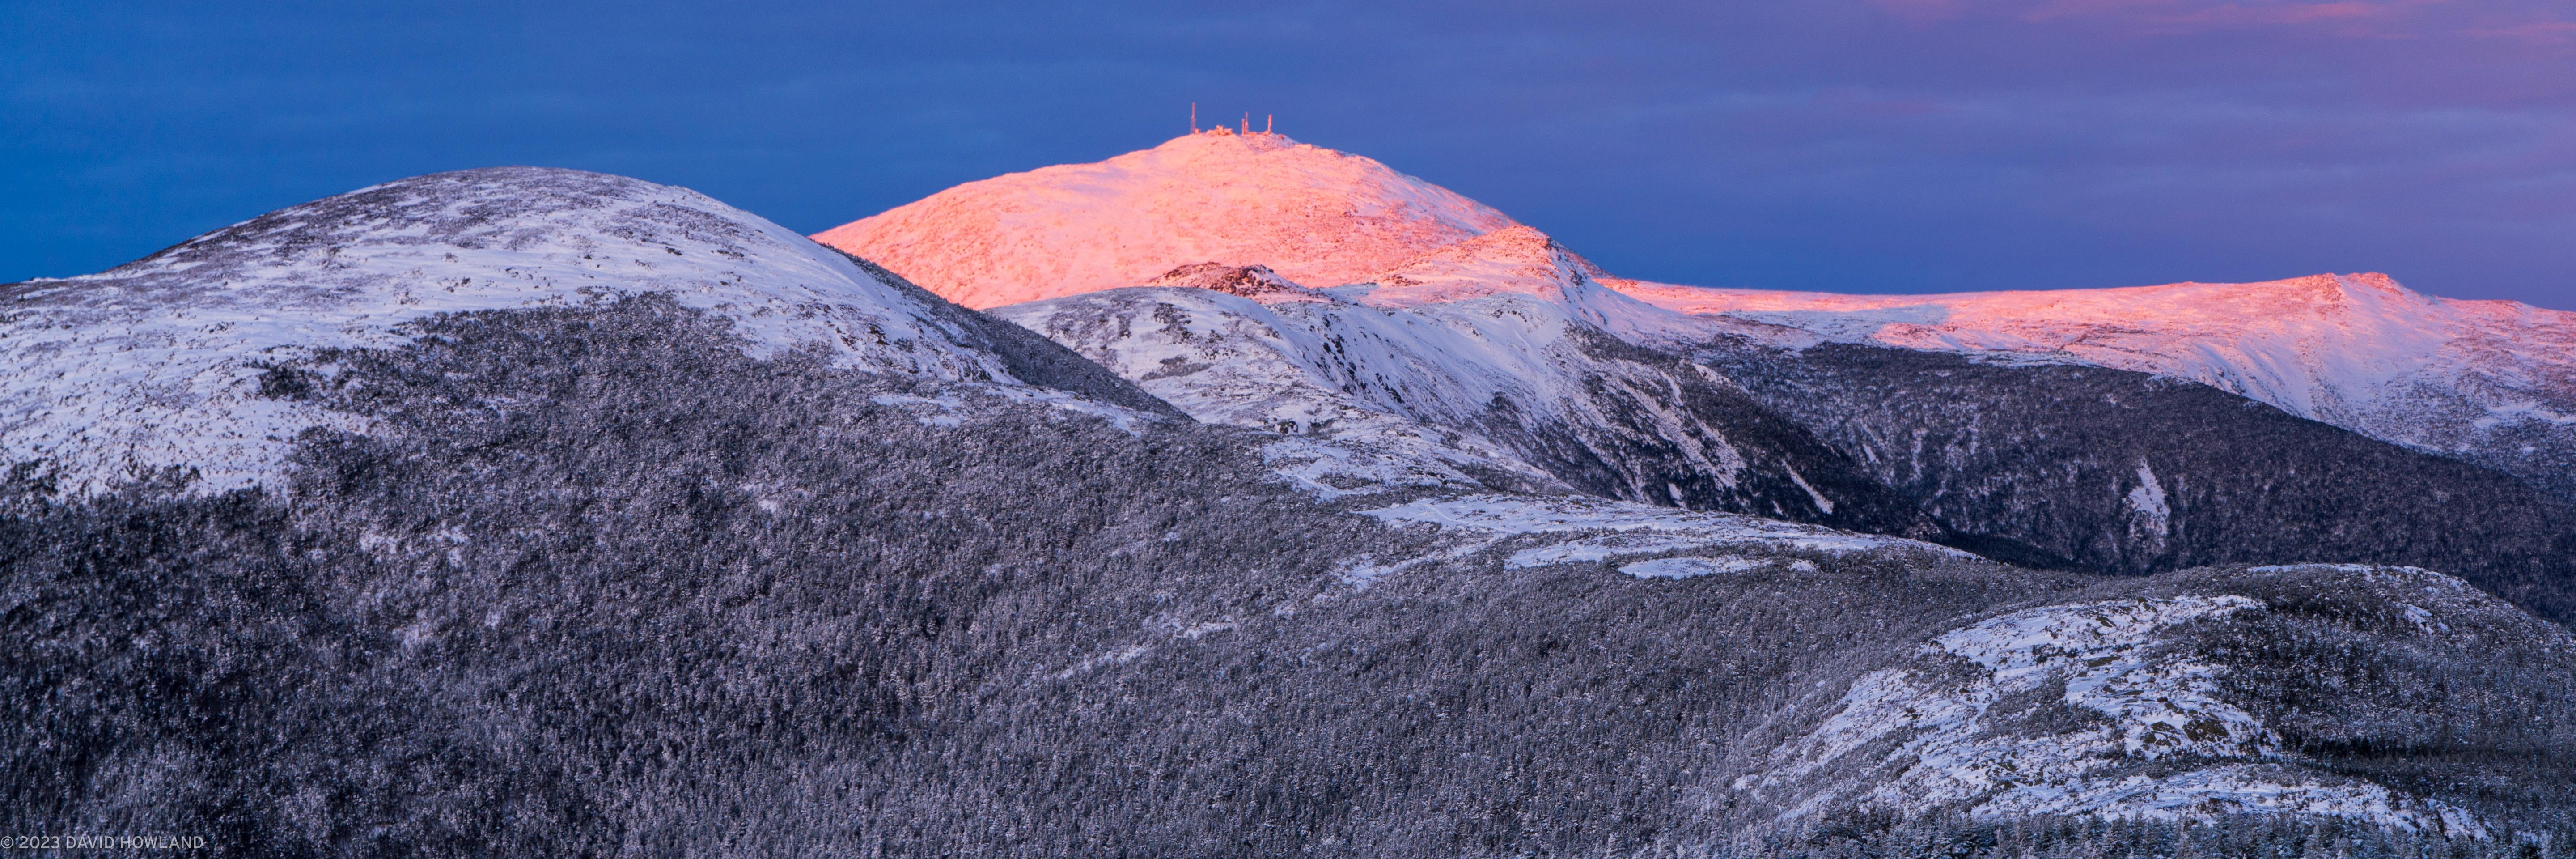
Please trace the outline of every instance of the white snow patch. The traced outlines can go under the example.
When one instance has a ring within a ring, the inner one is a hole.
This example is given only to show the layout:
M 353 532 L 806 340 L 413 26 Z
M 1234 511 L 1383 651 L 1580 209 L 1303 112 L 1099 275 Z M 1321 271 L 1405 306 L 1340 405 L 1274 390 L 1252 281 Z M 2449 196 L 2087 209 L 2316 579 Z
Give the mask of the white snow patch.
M 2576 425 L 2576 414 L 2570 414 L 2547 408 L 2539 403 L 2526 400 L 2487 406 L 2485 414 L 2472 422 L 2475 427 L 2482 430 L 2508 423 L 2528 421 L 2540 422 L 2558 426 Z
M 1187 640 L 1195 640 L 1214 633 L 1234 630 L 1240 628 L 1238 623 L 1231 621 L 1216 621 L 1191 624 L 1180 628 L 1173 634 L 1177 638 Z
M 1834 503 L 1819 492 L 1800 475 L 1794 467 L 1783 466 L 1792 481 L 1807 494 L 1822 513 L 1829 515 L 1833 513 Z
M 1616 534 L 1572 540 L 1516 552 L 1506 560 L 1506 567 L 1513 569 L 1533 568 L 1566 563 L 1601 562 L 1613 557 L 1687 550 L 1707 545 L 1709 541 L 1695 534 L 1640 533 L 1636 534 Z
M 1524 567 L 1707 546 L 1738 546 L 1848 553 L 1893 549 L 1914 550 L 1955 557 L 1974 557 L 1950 547 L 1899 538 L 1848 532 L 1824 527 L 1736 514 L 1693 511 L 1584 497 L 1477 495 L 1464 497 L 1423 499 L 1362 513 L 1392 523 L 1419 523 L 1508 535 L 1609 531 L 1613 533 L 1516 553 L 1509 565 Z
M 2437 635 L 2451 631 L 2449 626 L 2436 620 L 2432 612 L 2419 606 L 2401 603 L 2400 607 L 2404 617 L 2421 632 L 2427 635 Z
M 1375 494 L 1403 487 L 1437 487 L 1468 489 L 1481 485 L 1476 480 L 1438 457 L 1411 455 L 1351 440 L 1330 440 L 1293 437 L 1264 445 L 1260 450 L 1265 466 L 1299 489 L 1327 501 L 1345 497 Z
M 2124 497 L 2127 505 L 2134 517 L 2130 526 L 2132 533 L 2141 539 L 2150 552 L 2160 552 L 2171 533 L 2171 512 L 2165 492 L 2148 462 L 2140 459 L 2135 473 L 2140 485 L 2129 490 Z
M 908 395 L 887 394 L 869 397 L 870 402 L 879 405 L 912 408 L 916 421 L 926 426 L 949 428 L 960 426 L 966 421 L 960 412 L 964 407 L 964 402 L 955 396 L 924 397 Z
M 1137 644 L 1123 647 L 1085 659 L 1050 675 L 1053 679 L 1062 680 L 1109 665 L 1127 663 L 1145 655 L 1153 650 L 1153 645 Z
M 2343 816 L 2390 826 L 2476 834 L 2485 830 L 2456 809 L 2402 796 L 2369 782 L 2329 780 L 2267 764 L 2289 760 L 2276 733 L 2216 695 L 2218 668 L 2159 651 L 2160 633 L 2174 625 L 2263 609 L 2260 602 L 2238 595 L 2194 596 L 2047 606 L 2007 614 L 1937 635 L 1919 651 L 1926 665 L 1875 670 L 1852 684 L 1832 718 L 1770 753 L 1770 766 L 1737 779 L 1733 787 L 1790 801 L 1783 818 L 1809 816 L 1841 801 L 1906 811 L 1959 802 L 1980 818 L 2046 814 L 2206 818 L 2215 813 L 2268 812 Z M 2061 683 L 2058 701 L 2107 717 L 2108 725 L 2033 737 L 2015 732 L 2012 713 L 1994 712 L 2007 699 L 2022 702 Z M 2101 771 L 2123 762 L 2173 758 L 2231 762 L 2164 776 L 2111 776 Z M 1964 683 L 1937 665 L 1942 658 L 1962 658 L 1975 667 Z M 1913 764 L 1890 776 L 1881 765 L 1909 758 Z M 1871 754 L 1870 760 L 1844 761 L 1854 754 Z M 1827 777 L 1828 766 L 1848 774 Z
M 2084 814 L 2116 819 L 2197 820 L 2236 814 L 2289 814 L 2338 817 L 2364 821 L 2409 832 L 2425 832 L 2484 840 L 2492 837 L 2492 831 L 2470 811 L 2436 800 L 2411 797 L 2371 782 L 2327 777 L 2274 765 L 2234 764 L 2195 770 L 2160 778 L 2141 775 L 2110 779 L 2083 778 L 2061 785 L 2019 787 L 2000 793 L 1978 808 L 1981 814 L 1989 817 Z
M 1156 415 L 1087 399 L 1064 391 L 1034 386 L 983 386 L 981 390 L 1008 400 L 1044 404 L 1060 411 L 1097 418 L 1132 436 L 1142 436 L 1145 427 L 1160 423 L 1164 418 Z
M 1619 568 L 1620 572 L 1639 578 L 1650 579 L 1679 579 L 1710 575 L 1738 573 L 1761 568 L 1766 565 L 1765 561 L 1740 557 L 1672 557 L 1647 560 L 1623 565 Z
M 2165 493 L 2148 463 L 2141 459 L 2135 472 L 2141 484 L 2127 493 L 2127 500 L 2132 510 L 2154 522 L 2161 533 L 2170 515 Z
M 1500 540 L 1492 538 L 1468 540 L 1438 551 L 1414 557 L 1384 562 L 1373 556 L 1363 556 L 1340 565 L 1334 573 L 1337 580 L 1358 590 L 1365 590 L 1387 577 L 1421 565 L 1467 557 L 1488 548 Z
M 1505 569 L 1525 569 L 1572 562 L 1601 561 L 1622 556 L 1696 550 L 1800 550 L 1842 554 L 1878 551 L 1904 551 L 1965 558 L 1973 555 L 1933 544 L 1734 514 L 1697 512 L 1586 497 L 1478 495 L 1425 499 L 1359 512 L 1391 524 L 1428 524 L 1456 533 L 1457 543 L 1438 553 L 1389 562 L 1366 558 L 1352 562 L 1338 573 L 1344 581 L 1360 588 L 1419 564 L 1466 557 L 1518 536 L 1563 533 L 1573 538 L 1515 552 L 1505 560 Z M 1791 568 L 1814 570 L 1812 562 L 1792 561 Z
M 2352 573 L 2367 573 L 2380 569 L 2374 565 L 2347 563 L 2310 563 L 2306 564 L 2263 565 L 2248 567 L 2246 571 L 2254 573 L 2269 573 L 2319 571 L 2330 571 Z

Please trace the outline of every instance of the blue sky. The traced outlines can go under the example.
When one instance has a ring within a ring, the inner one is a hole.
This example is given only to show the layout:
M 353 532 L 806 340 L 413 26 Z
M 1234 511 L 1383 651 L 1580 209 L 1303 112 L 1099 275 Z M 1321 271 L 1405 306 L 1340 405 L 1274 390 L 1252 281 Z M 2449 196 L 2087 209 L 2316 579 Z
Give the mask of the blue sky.
M 480 3 L 112 4 L 9 0 L 0 4 L 0 281 L 91 272 L 277 207 L 407 175 L 503 163 L 579 167 L 689 186 L 802 231 L 818 231 L 975 178 L 1146 148 L 1185 130 L 1191 101 L 1208 117 L 1276 114 L 1283 134 L 1375 158 L 1493 205 L 1629 277 L 1726 286 L 1888 293 L 2272 279 L 2328 271 L 2387 271 L 2421 292 L 2576 309 L 2576 10 L 2529 0 L 1845 0 L 1589 5 L 1542 3 L 987 4 L 965 11 L 885 5 Z

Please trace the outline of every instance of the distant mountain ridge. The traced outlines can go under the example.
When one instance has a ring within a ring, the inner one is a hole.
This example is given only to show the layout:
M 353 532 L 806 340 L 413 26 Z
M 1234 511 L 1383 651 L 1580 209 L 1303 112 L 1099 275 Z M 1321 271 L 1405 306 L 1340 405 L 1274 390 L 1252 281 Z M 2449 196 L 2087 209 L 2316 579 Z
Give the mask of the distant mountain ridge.
M 1872 296 L 1698 288 L 1605 278 L 1610 287 L 1666 309 L 1787 326 L 1829 340 L 2031 361 L 2082 363 L 2191 380 L 2274 405 L 2292 414 L 2513 474 L 2565 498 L 2576 499 L 2576 314 L 2503 301 L 2468 301 L 2424 296 L 2381 274 L 2353 274 L 2245 284 L 2181 284 L 2113 289 Z
M 53 462 L 66 486 L 104 486 L 143 471 L 179 466 L 195 469 L 205 487 L 224 490 L 275 480 L 286 448 L 301 430 L 338 421 L 290 400 L 262 399 L 270 367 L 326 350 L 405 342 L 405 325 L 438 313 L 568 306 L 623 295 L 658 293 L 726 317 L 763 353 L 820 346 L 844 364 L 909 375 L 1015 383 L 1005 362 L 960 343 L 968 334 L 935 297 L 883 282 L 848 259 L 770 222 L 687 190 L 583 171 L 514 167 L 435 174 L 392 182 L 269 213 L 95 275 L 8 285 L 9 312 L 0 318 L 0 356 L 12 369 L 0 391 L 0 449 Z
M 2562 314 L 2502 303 L 2431 300 L 2380 276 L 2322 277 L 2274 284 L 1910 297 L 1707 290 L 1622 280 L 1530 226 L 1511 224 L 1428 248 L 1362 243 L 1362 256 L 1310 238 L 1336 221 L 1277 217 L 1258 189 L 1271 176 L 1293 177 L 1280 193 L 1311 209 L 1327 188 L 1271 169 L 1277 152 L 1326 159 L 1315 147 L 1227 134 L 1199 134 L 1096 165 L 1050 168 L 969 185 L 861 222 L 873 249 L 938 245 L 957 223 L 1003 231 L 1017 212 L 1082 196 L 1081 224 L 1125 224 L 1124 247 L 1182 254 L 1221 244 L 1228 258 L 1143 257 L 1132 264 L 1161 276 L 1131 281 L 1038 279 L 1014 288 L 1078 294 L 990 309 L 1097 361 L 1200 420 L 1285 433 L 1278 456 L 1338 491 L 1390 482 L 1521 491 L 1554 485 L 1627 501 L 1778 517 L 1945 542 L 2017 563 L 2136 574 L 2212 563 L 2302 560 L 2416 564 L 2455 572 L 2554 617 L 2576 617 L 2576 469 L 2565 465 L 2576 431 L 2553 418 L 2576 399 Z M 1046 261 L 1058 229 L 1048 221 L 1022 241 L 991 240 L 970 297 L 1001 295 L 990 279 Z M 1404 211 L 1379 199 L 1388 185 L 1349 182 L 1340 210 Z M 1300 282 L 1289 271 L 1360 270 L 1399 249 L 1417 252 L 1337 284 Z M 2411 488 L 2393 494 L 2357 489 L 2378 474 L 2406 474 Z M 1294 454 L 1322 439 L 1359 456 Z M 1116 176 L 1115 195 L 1094 190 L 1100 175 Z
M 2408 290 L 2383 274 L 2324 275 L 2258 284 L 2185 284 L 2117 289 L 1869 296 L 1676 286 L 1618 278 L 1564 251 L 1595 283 L 1695 322 L 1622 312 L 1622 337 L 1645 343 L 1687 342 L 1716 329 L 1773 328 L 1767 341 L 1792 346 L 1823 340 L 1975 354 L 2013 361 L 2087 364 L 2189 379 L 2375 438 L 2510 473 L 2564 499 L 2576 502 L 2576 315 L 2511 302 L 2440 299 Z M 1346 296 L 1362 303 L 1411 307 L 1534 282 L 1500 260 L 1527 256 L 1498 246 L 1545 236 L 1455 194 L 1361 158 L 1268 135 L 1227 132 L 1198 133 L 1092 165 L 1066 165 L 976 182 L 816 235 L 819 241 L 880 262 L 938 293 L 979 308 L 1144 284 L 1165 271 L 1186 264 L 1260 265 L 1310 289 L 1373 283 Z M 1418 287 L 1408 265 L 1446 271 L 1446 287 Z

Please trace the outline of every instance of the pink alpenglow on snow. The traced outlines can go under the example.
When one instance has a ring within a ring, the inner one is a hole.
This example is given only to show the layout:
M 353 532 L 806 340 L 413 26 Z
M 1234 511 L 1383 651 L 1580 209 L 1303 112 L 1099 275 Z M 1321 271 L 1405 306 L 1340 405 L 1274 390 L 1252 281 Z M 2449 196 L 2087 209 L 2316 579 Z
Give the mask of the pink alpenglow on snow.
M 1351 302 L 1411 318 L 1485 319 L 1498 303 L 1517 303 L 1532 316 L 1529 345 L 1551 342 L 1564 323 L 1579 322 L 1635 342 L 1685 346 L 1717 336 L 1750 336 L 1799 349 L 1823 340 L 1959 353 L 2006 361 L 2087 364 L 2197 381 L 2384 441 L 2471 458 L 2519 474 L 2562 474 L 2576 451 L 2576 314 L 2508 302 L 2441 299 L 2411 291 L 2382 274 L 2321 275 L 2274 282 L 1934 295 L 1851 295 L 1689 287 L 1617 279 L 1539 231 L 1464 197 L 1364 158 L 1260 133 L 1217 129 L 1092 164 L 1051 167 L 967 184 L 816 236 L 821 242 L 878 262 L 942 295 L 979 310 L 1134 286 L 1189 287 L 1231 293 L 1266 304 Z
M 1092 164 L 1054 166 L 961 185 L 916 202 L 817 234 L 814 240 L 876 262 L 953 301 L 979 309 L 1147 283 L 1181 266 L 1215 262 L 1230 267 L 1262 265 L 1294 283 L 1322 288 L 1361 280 L 1432 250 L 1517 224 L 1502 213 L 1371 159 L 1305 144 L 1274 133 L 1239 133 L 1221 127 Z
M 2294 414 L 2420 448 L 2450 450 L 2472 445 L 2475 434 L 2514 424 L 2576 425 L 2576 314 L 2508 301 L 2447 299 L 2415 293 L 2383 274 L 2369 273 L 2241 284 L 2185 283 L 2127 288 L 1914 295 L 1852 295 L 1691 287 L 1604 278 L 1605 285 L 1663 309 L 1787 326 L 1833 341 L 2085 363 L 2193 380 L 2267 402 Z
M 1372 274 L 1367 280 L 1377 286 L 1359 300 L 1373 305 L 1407 307 L 1505 293 L 1525 294 L 1558 301 L 1568 301 L 1567 290 L 1577 288 L 1605 274 L 1601 269 L 1534 228 L 1514 226 L 1429 251 L 1390 269 Z

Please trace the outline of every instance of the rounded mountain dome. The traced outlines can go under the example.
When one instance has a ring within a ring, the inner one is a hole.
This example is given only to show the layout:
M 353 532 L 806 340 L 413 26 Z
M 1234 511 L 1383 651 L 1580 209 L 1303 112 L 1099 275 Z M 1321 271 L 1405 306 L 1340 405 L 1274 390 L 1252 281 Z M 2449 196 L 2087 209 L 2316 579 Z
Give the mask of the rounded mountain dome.
M 1209 262 L 1235 266 L 1263 265 L 1290 281 L 1319 288 L 1355 281 L 1447 244 L 1517 225 L 1500 212 L 1368 158 L 1293 141 L 1281 135 L 1220 130 L 1186 135 L 1153 148 L 1089 164 L 1054 166 L 961 185 L 916 202 L 814 235 L 817 241 L 879 263 L 962 305 L 985 308 L 1146 283 L 1178 266 Z

